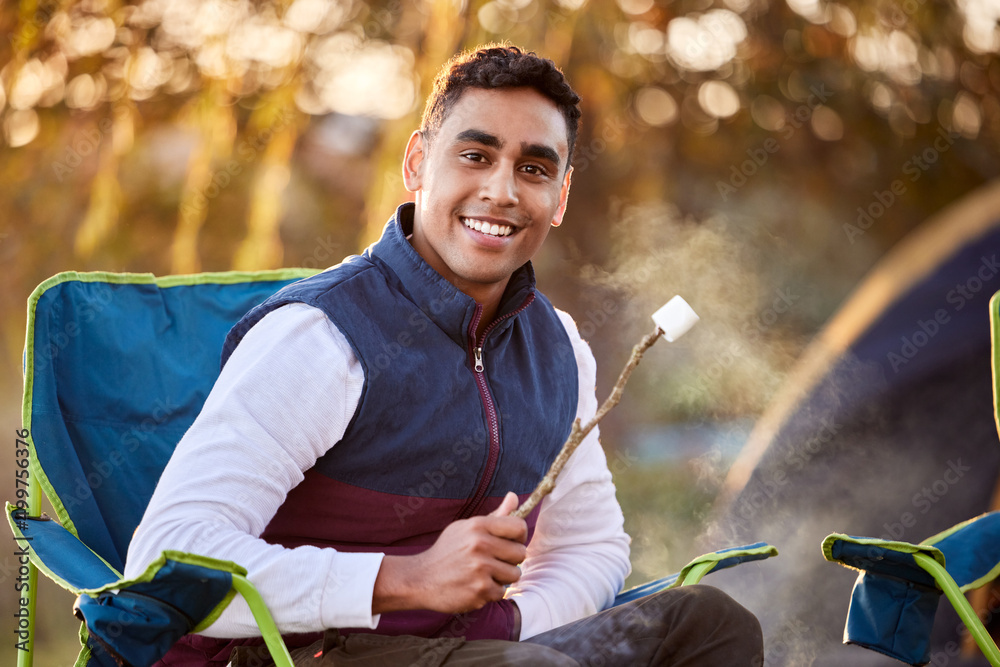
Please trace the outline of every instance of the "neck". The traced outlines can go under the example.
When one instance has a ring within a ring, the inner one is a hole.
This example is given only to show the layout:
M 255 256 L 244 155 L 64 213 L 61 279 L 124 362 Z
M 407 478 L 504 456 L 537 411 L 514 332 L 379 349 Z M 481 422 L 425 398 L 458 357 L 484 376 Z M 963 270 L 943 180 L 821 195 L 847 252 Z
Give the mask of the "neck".
M 481 339 L 484 329 L 496 318 L 500 303 L 502 297 L 508 281 L 504 281 L 502 285 L 476 286 L 480 289 L 475 289 L 468 286 L 456 286 L 464 293 L 475 300 L 482 308 L 482 314 L 479 321 L 476 333 L 477 339 Z

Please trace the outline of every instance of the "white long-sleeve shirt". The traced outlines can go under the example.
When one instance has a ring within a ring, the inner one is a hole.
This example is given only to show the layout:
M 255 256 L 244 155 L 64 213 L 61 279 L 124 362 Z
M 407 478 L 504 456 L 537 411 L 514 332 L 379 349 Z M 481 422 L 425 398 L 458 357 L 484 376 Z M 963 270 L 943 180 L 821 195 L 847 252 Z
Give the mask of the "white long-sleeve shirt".
M 364 371 L 344 336 L 321 310 L 302 304 L 291 304 L 268 314 L 247 333 L 225 366 L 197 419 L 181 440 L 164 471 L 128 550 L 125 578 L 137 577 L 163 550 L 172 549 L 233 561 L 245 567 L 283 633 L 313 632 L 336 627 L 377 628 L 380 616 L 372 613 L 373 592 L 383 553 L 347 553 L 313 546 L 289 548 L 267 543 L 259 538 L 290 490 L 302 481 L 304 472 L 341 439 L 356 409 L 364 383 Z M 629 540 L 596 428 L 579 447 L 562 472 L 552 494 L 544 500 L 519 581 L 509 587 L 506 596 L 515 600 L 521 613 L 523 639 L 593 613 L 609 605 L 629 572 Z M 596 411 L 594 358 L 569 315 L 559 313 L 575 349 L 580 386 L 577 416 L 585 423 Z M 259 636 L 247 604 L 238 596 L 203 635 L 215 637 Z

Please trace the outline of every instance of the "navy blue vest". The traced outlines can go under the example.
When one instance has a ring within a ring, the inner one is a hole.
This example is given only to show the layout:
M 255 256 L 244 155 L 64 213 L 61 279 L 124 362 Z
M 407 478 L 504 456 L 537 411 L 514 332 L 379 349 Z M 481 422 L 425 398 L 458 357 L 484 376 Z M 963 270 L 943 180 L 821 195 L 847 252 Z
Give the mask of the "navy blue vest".
M 572 345 L 552 305 L 535 288 L 530 263 L 512 275 L 496 316 L 481 340 L 481 363 L 472 345 L 480 306 L 433 270 L 405 240 L 412 227 L 413 204 L 403 204 L 385 228 L 382 238 L 367 250 L 322 273 L 290 285 L 247 314 L 230 332 L 223 351 L 223 366 L 246 332 L 266 314 L 285 304 L 300 302 L 320 308 L 345 336 L 364 369 L 365 382 L 359 404 L 342 440 L 322 456 L 281 506 L 262 537 L 268 541 L 290 547 L 308 544 L 350 551 L 413 553 L 427 548 L 450 521 L 492 511 L 509 490 L 525 498 L 540 481 L 568 435 L 578 404 L 577 369 Z M 435 634 L 430 628 L 406 628 L 410 632 Z M 387 632 L 385 617 L 378 631 Z M 536 520 L 529 516 L 529 532 Z

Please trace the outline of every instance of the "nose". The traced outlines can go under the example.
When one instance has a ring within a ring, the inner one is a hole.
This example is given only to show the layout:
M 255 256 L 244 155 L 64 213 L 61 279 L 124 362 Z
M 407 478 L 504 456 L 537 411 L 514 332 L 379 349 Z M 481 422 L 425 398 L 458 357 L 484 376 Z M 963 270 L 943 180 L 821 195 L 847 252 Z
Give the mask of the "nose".
M 518 201 L 517 180 L 513 169 L 497 164 L 487 173 L 480 189 L 480 198 L 497 206 L 509 207 L 517 205 Z

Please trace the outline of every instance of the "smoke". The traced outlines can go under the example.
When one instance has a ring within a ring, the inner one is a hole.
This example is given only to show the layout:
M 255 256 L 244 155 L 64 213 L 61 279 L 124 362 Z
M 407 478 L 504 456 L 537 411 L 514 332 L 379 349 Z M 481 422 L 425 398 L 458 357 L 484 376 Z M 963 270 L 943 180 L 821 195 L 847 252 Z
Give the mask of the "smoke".
M 894 373 L 885 356 L 899 337 L 893 329 L 876 330 L 848 354 L 832 354 L 819 384 L 795 384 L 789 412 L 759 434 L 761 455 L 741 483 L 703 521 L 697 552 L 762 540 L 778 546 L 780 557 L 714 574 L 705 582 L 722 588 L 757 615 L 765 632 L 766 666 L 898 665 L 884 656 L 840 644 L 854 573 L 824 560 L 819 547 L 824 535 L 835 532 L 916 542 L 987 509 L 1000 467 L 990 393 L 988 330 L 979 319 L 967 329 L 950 309 L 949 322 L 920 353 L 920 372 Z M 649 314 L 676 293 L 683 295 L 703 320 L 677 344 L 660 344 L 643 358 L 644 371 L 634 376 L 631 396 L 641 395 L 645 423 L 728 421 L 760 415 L 809 340 L 831 312 L 841 285 L 830 282 L 830 267 L 843 259 L 788 246 L 784 235 L 719 214 L 695 220 L 664 204 L 625 208 L 615 226 L 615 243 L 605 267 L 587 269 L 589 283 L 619 295 L 622 345 L 651 329 Z M 709 448 L 696 459 L 690 473 L 695 487 L 710 490 L 712 475 L 722 474 L 726 463 Z M 953 283 L 946 281 L 939 295 L 919 295 L 917 310 L 906 311 L 903 324 L 929 322 Z M 955 625 L 942 610 L 932 642 L 935 651 L 956 640 Z M 637 559 L 644 569 L 672 555 L 661 548 Z M 986 290 L 980 304 L 961 312 L 985 313 Z
M 615 243 L 605 267 L 588 266 L 584 271 L 584 282 L 619 295 L 624 340 L 636 340 L 651 327 L 649 315 L 675 294 L 681 294 L 701 316 L 701 323 L 683 339 L 644 358 L 644 364 L 655 368 L 634 381 L 648 397 L 649 418 L 668 420 L 699 418 L 715 419 L 760 414 L 816 325 L 811 302 L 815 288 L 806 282 L 793 261 L 781 261 L 782 244 L 761 224 L 740 224 L 718 213 L 703 220 L 680 216 L 676 208 L 661 203 L 625 208 L 614 228 Z

